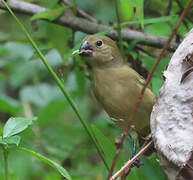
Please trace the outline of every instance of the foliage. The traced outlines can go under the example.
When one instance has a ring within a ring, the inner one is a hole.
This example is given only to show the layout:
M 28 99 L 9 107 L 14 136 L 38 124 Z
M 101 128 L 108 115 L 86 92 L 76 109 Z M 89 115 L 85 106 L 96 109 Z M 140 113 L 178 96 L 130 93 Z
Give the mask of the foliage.
M 14 117 L 10 118 L 9 118 L 5 125 L 3 129 L 3 136 L 0 136 L 0 145 L 1 145 L 4 152 L 4 157 L 5 175 L 5 179 L 7 180 L 9 176 L 8 171 L 8 152 L 12 150 L 16 150 L 20 151 L 25 152 L 38 158 L 57 170 L 58 170 L 63 177 L 68 180 L 71 180 L 71 178 L 67 171 L 61 166 L 55 162 L 35 152 L 28 149 L 19 147 L 19 148 L 12 146 L 10 145 L 14 145 L 18 146 L 20 142 L 21 137 L 19 135 L 15 135 L 25 130 L 28 126 L 32 124 L 32 121 L 38 119 L 34 117 L 30 118 L 24 118 L 20 117 L 12 118 Z
M 38 53 L 34 50 L 29 42 L 12 17 L 6 11 L 1 11 L 0 18 L 1 23 L 0 40 L 0 146 L 3 152 L 9 152 L 8 156 L 9 176 L 11 180 L 24 179 L 33 180 L 37 179 L 48 180 L 60 180 L 62 175 L 68 179 L 72 178 L 74 180 L 105 179 L 107 172 L 103 162 L 101 160 L 93 143 L 67 101 L 39 58 Z M 79 113 L 84 121 L 90 125 L 93 137 L 109 166 L 116 148 L 113 143 L 115 137 L 120 137 L 121 133 L 109 119 L 92 96 L 91 89 L 92 83 L 86 78 L 89 74 L 89 70 L 79 56 L 71 56 L 72 52 L 80 47 L 81 40 L 86 35 L 80 32 L 75 32 L 74 48 L 69 47 L 69 41 L 72 37 L 72 33 L 70 29 L 43 20 L 39 21 L 38 19 L 46 19 L 50 21 L 55 21 L 64 11 L 69 11 L 69 7 L 60 4 L 58 0 L 47 0 L 43 1 L 34 0 L 32 1 L 50 9 L 50 10 L 43 13 L 34 15 L 31 20 L 35 20 L 39 30 L 34 31 L 30 23 L 30 18 L 24 15 L 17 14 L 17 16 L 27 29 L 29 33 L 35 41 L 49 64 L 60 78 L 67 92 L 75 103 Z M 174 0 L 170 13 L 166 12 L 170 0 L 153 0 L 147 1 L 137 0 L 133 1 L 129 0 L 120 0 L 121 27 L 129 27 L 152 34 L 168 36 L 177 20 L 182 7 Z M 123 42 L 125 56 L 128 60 L 129 64 L 145 77 L 144 69 L 150 71 L 155 61 L 155 57 L 159 54 L 160 50 L 156 48 L 145 46 L 139 46 L 146 51 L 139 51 L 138 45 L 139 41 L 136 40 L 129 43 Z M 106 24 L 113 22 L 116 28 L 116 16 L 114 4 L 111 0 L 99 1 L 77 0 L 77 6 L 101 21 Z M 155 152 L 150 158 L 142 157 L 145 166 L 138 169 L 133 168 L 127 179 L 140 180 L 148 179 L 157 180 L 164 180 L 165 176 L 157 161 L 157 157 Z M 162 72 L 166 67 L 172 53 L 168 52 L 160 64 L 151 81 L 152 89 L 157 95 L 162 83 Z M 176 37 L 180 40 L 187 33 L 192 25 L 191 11 L 180 28 Z M 131 140 L 128 139 L 117 165 L 116 170 L 118 170 L 123 162 L 130 158 L 131 146 Z M 4 157 L 5 153 L 0 153 L 0 179 L 4 179 Z M 187 0 L 181 0 L 181 6 L 187 5 Z M 39 118 L 35 121 L 36 118 L 29 118 L 34 116 Z M 48 168 L 47 163 L 49 165 L 55 168 Z M 102 35 L 107 32 L 101 32 Z M 38 157 L 35 160 L 33 156 Z

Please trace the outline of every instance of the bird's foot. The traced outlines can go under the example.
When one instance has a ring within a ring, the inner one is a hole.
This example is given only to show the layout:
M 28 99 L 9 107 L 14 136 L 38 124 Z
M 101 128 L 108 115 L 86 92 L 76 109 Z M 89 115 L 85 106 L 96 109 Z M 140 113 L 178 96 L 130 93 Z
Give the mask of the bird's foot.
M 131 165 L 129 169 L 126 170 L 124 174 L 125 174 L 125 176 L 126 178 L 129 174 L 131 170 L 131 168 L 136 167 L 138 168 L 144 165 L 143 161 L 142 163 L 140 159 L 138 159 L 134 161 L 132 165 Z M 130 158 L 132 159 L 135 155 L 134 155 Z
M 138 168 L 142 166 L 143 165 L 144 165 L 143 161 L 142 163 L 140 159 L 136 159 L 131 166 L 131 169 L 133 167 L 137 167 Z M 131 159 L 137 154 L 136 151 L 136 139 L 133 139 L 133 143 L 132 154 Z
M 129 174 L 131 170 L 131 168 L 135 167 L 139 168 L 144 165 L 143 161 L 142 163 L 140 159 L 136 159 L 133 163 L 128 170 L 125 171 L 125 176 L 126 178 Z M 133 152 L 131 158 L 132 159 L 136 154 L 137 153 Z
M 140 159 L 136 159 L 138 160 L 135 160 L 131 166 L 131 169 L 133 167 L 137 167 L 138 168 L 144 165 L 144 164 Z

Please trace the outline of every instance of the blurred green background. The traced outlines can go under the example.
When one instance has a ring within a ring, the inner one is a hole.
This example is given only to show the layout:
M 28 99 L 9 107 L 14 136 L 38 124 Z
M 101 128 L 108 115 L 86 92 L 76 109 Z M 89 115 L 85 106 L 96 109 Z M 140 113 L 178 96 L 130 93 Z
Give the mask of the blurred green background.
M 95 148 L 70 106 L 60 91 L 55 82 L 14 20 L 6 11 L 1 10 L 0 13 L 0 121 L 0 135 L 2 135 L 5 122 L 12 116 L 18 116 L 22 117 L 31 116 L 35 116 L 39 119 L 33 123 L 33 125 L 22 133 L 20 146 L 28 148 L 42 154 L 60 164 L 67 170 L 74 180 L 104 180 L 108 173 Z M 113 143 L 115 137 L 120 137 L 121 131 L 115 127 L 113 123 L 102 109 L 93 96 L 91 88 L 92 84 L 88 77 L 90 71 L 79 56 L 72 56 L 72 47 L 69 46 L 69 42 L 72 38 L 72 30 L 66 27 L 61 26 L 41 20 L 37 22 L 38 30 L 34 31 L 32 27 L 30 17 L 21 14 L 17 14 L 18 17 L 28 30 L 44 54 L 48 62 L 60 78 L 68 92 L 76 104 L 82 117 L 100 131 Z M 183 7 L 187 4 L 188 0 L 173 0 L 170 8 L 171 1 L 167 0 L 150 0 L 146 1 L 138 0 L 119 0 L 119 7 L 122 22 L 138 22 L 135 24 L 131 24 L 126 27 L 156 35 L 168 36 L 178 19 Z M 57 180 L 62 179 L 61 175 L 54 169 L 49 167 L 36 158 L 24 153 L 13 150 L 9 152 L 9 175 L 11 180 Z M 152 67 L 161 49 L 148 46 L 137 45 L 137 41 L 131 41 L 130 43 L 124 42 L 124 53 L 129 65 L 136 69 L 140 74 L 146 77 L 148 72 Z M 77 0 L 77 6 L 101 22 L 107 25 L 117 22 L 114 1 L 110 0 Z M 150 158 L 141 158 L 145 165 L 139 168 L 133 168 L 127 179 L 138 180 L 164 180 L 166 178 L 157 160 L 155 152 Z M 162 83 L 162 73 L 165 68 L 173 52 L 167 52 L 161 62 L 151 81 L 151 86 L 157 96 Z M 175 38 L 176 42 L 182 40 L 184 35 L 191 29 L 193 20 L 192 17 L 193 10 L 191 9 L 181 26 Z M 62 1 L 56 0 L 26 0 L 27 2 L 36 3 L 40 5 L 51 9 L 57 7 L 62 4 Z M 121 155 L 125 162 L 131 156 L 131 141 L 128 138 Z M 85 34 L 77 31 L 74 39 L 75 49 L 77 48 Z M 0 179 L 4 179 L 4 164 L 2 151 L 0 147 Z M 158 18 L 146 23 L 145 19 L 151 19 Z M 163 17 L 160 21 L 159 17 Z M 144 51 L 140 50 L 141 47 Z

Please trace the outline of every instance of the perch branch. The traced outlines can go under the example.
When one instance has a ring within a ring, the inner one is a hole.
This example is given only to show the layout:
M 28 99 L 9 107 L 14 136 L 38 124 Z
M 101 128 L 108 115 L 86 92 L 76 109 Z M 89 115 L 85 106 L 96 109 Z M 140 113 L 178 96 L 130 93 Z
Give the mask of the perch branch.
M 129 170 L 129 169 L 134 162 L 150 148 L 153 144 L 153 140 L 152 140 L 145 146 L 143 147 L 145 148 L 143 148 L 131 159 L 124 164 L 119 171 L 116 172 L 110 179 L 110 180 L 114 180 L 120 175 L 126 171 L 124 170 Z
M 112 29 L 112 27 L 106 25 L 94 23 L 82 18 L 73 16 L 68 14 L 64 14 L 64 15 L 60 17 L 60 18 L 53 22 L 60 25 L 65 26 L 74 30 L 83 32 L 89 34 L 94 34 L 103 31 L 110 31 L 106 34 L 115 40 L 118 40 L 118 35 L 116 31 Z M 167 37 L 152 35 L 145 33 L 133 30 L 131 30 L 127 28 L 128 29 L 122 29 L 121 34 L 122 32 L 122 37 L 124 41 L 139 40 L 139 44 L 147 45 L 159 48 L 162 48 L 166 41 L 167 41 Z M 34 4 L 16 0 L 9 0 L 8 3 L 9 6 L 13 11 L 31 16 L 42 11 L 46 11 L 46 8 Z M 168 49 L 173 52 L 177 47 L 178 45 L 179 44 L 173 41 L 170 44 Z M 0 1 L 0 9 L 6 9 L 1 0 Z
M 77 15 L 86 19 L 87 19 L 92 22 L 97 23 L 97 20 L 88 14 L 84 11 L 78 8 L 77 9 Z M 72 6 L 73 4 L 71 2 L 67 0 L 63 0 L 64 4 L 69 5 L 67 6 Z

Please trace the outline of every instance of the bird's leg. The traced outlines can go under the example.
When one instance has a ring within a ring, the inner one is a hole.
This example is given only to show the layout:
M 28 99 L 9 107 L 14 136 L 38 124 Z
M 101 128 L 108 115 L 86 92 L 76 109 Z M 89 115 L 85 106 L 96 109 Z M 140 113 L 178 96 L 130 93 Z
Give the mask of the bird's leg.
M 131 160 L 136 154 L 136 147 L 138 135 L 137 133 L 134 125 L 132 125 L 130 130 L 129 135 L 132 141 L 132 151 Z M 132 164 L 131 169 L 133 167 L 137 167 L 138 168 L 144 164 L 139 160 L 141 159 L 136 159 L 134 163 Z
M 132 147 L 132 154 L 131 158 L 133 158 L 136 154 L 136 142 L 137 142 L 135 138 L 132 138 L 133 142 Z M 135 167 L 139 168 L 140 166 L 145 165 L 139 160 L 141 159 L 139 159 L 135 160 L 135 161 L 132 165 L 131 167 Z
M 145 164 L 139 160 L 141 159 L 138 159 L 134 161 L 130 168 L 125 171 L 123 175 L 123 176 L 127 177 L 129 175 L 131 168 L 135 167 L 139 168 L 141 166 Z M 137 143 L 136 139 L 131 137 L 132 141 L 133 141 L 132 146 L 132 155 L 130 159 L 132 159 L 136 154 L 136 145 Z

